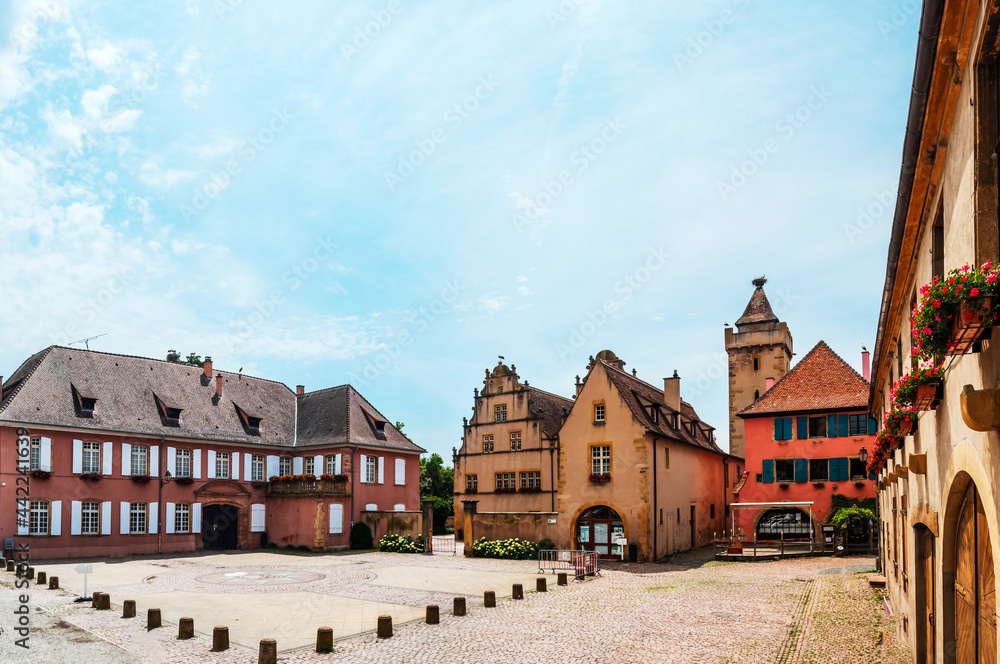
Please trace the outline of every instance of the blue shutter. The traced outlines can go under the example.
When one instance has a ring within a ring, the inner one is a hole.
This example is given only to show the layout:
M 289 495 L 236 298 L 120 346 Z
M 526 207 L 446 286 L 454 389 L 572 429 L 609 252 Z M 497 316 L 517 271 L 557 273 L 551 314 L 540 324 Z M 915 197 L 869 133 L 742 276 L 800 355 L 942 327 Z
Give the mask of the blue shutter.
M 770 459 L 763 460 L 762 476 L 763 475 L 762 479 L 763 483 L 774 483 L 774 461 Z
M 836 414 L 829 414 L 827 417 L 828 421 L 827 428 L 827 433 L 828 437 L 838 437 L 838 418 Z
M 831 472 L 830 470 L 831 481 L 849 481 L 849 459 L 846 457 L 837 458 L 831 459 Z
M 783 418 L 783 434 L 784 432 L 783 440 L 792 440 L 792 418 Z
M 783 440 L 783 427 L 781 418 L 774 418 L 774 440 L 778 441 Z
M 868 421 L 868 435 L 876 435 L 878 430 L 878 425 L 877 420 L 873 417 L 869 416 Z
M 849 436 L 849 418 L 850 416 L 846 414 L 839 415 L 839 437 L 845 437 Z
M 868 475 L 869 480 L 876 480 L 877 478 L 877 473 L 873 472 Z
M 797 439 L 808 439 L 808 418 L 804 416 L 799 416 L 797 419 Z
M 804 482 L 808 481 L 808 459 L 794 459 L 794 474 L 795 482 Z

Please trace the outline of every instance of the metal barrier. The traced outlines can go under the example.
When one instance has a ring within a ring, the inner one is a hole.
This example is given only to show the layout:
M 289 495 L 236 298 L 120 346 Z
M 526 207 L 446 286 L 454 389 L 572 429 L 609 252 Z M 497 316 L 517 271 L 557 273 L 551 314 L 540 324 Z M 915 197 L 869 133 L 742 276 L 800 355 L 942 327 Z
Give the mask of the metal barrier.
M 429 541 L 425 541 L 425 552 L 428 553 L 452 555 L 457 555 L 457 541 L 453 535 L 443 535 L 439 536 L 432 536 Z
M 599 572 L 599 555 L 595 552 L 589 552 L 576 556 L 575 563 L 575 576 L 576 580 L 583 580 L 585 576 L 596 576 Z
M 593 557 L 593 562 L 588 561 L 587 564 L 592 566 L 595 573 L 599 572 L 599 554 L 591 551 L 581 550 L 540 550 L 538 553 L 539 573 L 549 569 L 553 573 L 559 570 L 577 571 L 577 559 L 581 557 Z

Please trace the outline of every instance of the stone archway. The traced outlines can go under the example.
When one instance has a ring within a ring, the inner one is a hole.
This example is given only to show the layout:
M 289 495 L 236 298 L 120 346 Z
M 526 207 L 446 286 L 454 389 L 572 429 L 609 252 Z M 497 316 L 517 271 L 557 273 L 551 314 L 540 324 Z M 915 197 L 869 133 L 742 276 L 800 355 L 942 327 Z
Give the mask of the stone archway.
M 594 551 L 603 556 L 612 556 L 611 549 L 616 538 L 627 538 L 627 529 L 625 521 L 620 512 L 613 507 L 605 504 L 600 504 L 583 507 L 573 521 L 573 537 L 577 547 L 582 550 Z
M 231 480 L 217 479 L 208 481 L 195 490 L 195 500 L 202 504 L 202 541 L 198 543 L 200 548 L 213 549 L 221 545 L 225 548 L 237 548 L 242 549 L 259 544 L 250 541 L 250 492 L 240 484 Z M 206 528 L 210 528 L 209 533 L 214 533 L 211 545 L 208 544 Z

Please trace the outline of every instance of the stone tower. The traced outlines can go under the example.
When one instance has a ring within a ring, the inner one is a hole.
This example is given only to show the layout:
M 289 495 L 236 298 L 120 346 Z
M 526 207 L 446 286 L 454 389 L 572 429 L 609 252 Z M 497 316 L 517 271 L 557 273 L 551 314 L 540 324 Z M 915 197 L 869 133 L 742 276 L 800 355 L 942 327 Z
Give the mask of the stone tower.
M 725 330 L 725 342 L 729 367 L 729 436 L 730 454 L 745 458 L 744 421 L 735 414 L 751 404 L 788 372 L 793 351 L 793 342 L 786 323 L 780 322 L 774 313 L 763 289 L 766 279 L 762 277 L 752 281 L 755 289 L 743 314 L 736 322 L 736 331 L 727 326 Z

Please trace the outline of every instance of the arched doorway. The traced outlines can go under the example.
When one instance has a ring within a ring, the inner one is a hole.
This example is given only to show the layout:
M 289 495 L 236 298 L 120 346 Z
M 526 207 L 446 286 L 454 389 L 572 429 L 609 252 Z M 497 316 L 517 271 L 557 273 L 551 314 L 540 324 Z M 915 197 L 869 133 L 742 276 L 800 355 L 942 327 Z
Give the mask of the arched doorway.
M 581 513 L 577 520 L 576 529 L 576 537 L 581 549 L 595 552 L 603 556 L 611 556 L 611 547 L 617 539 L 624 538 L 625 533 L 623 520 L 615 510 L 607 506 L 593 506 Z
M 955 580 L 954 584 L 956 664 L 997 664 L 996 652 L 997 648 L 995 616 L 995 580 L 992 551 L 984 508 L 974 484 L 970 483 L 965 492 L 957 523 L 955 539 Z
M 207 550 L 226 550 L 238 548 L 239 516 L 239 508 L 231 505 L 214 504 L 216 505 L 205 505 L 202 510 L 202 523 L 201 528 L 203 547 Z
M 811 538 L 813 534 L 812 525 L 809 514 L 796 507 L 772 507 L 763 513 L 757 523 L 756 530 L 758 540 L 765 540 Z

